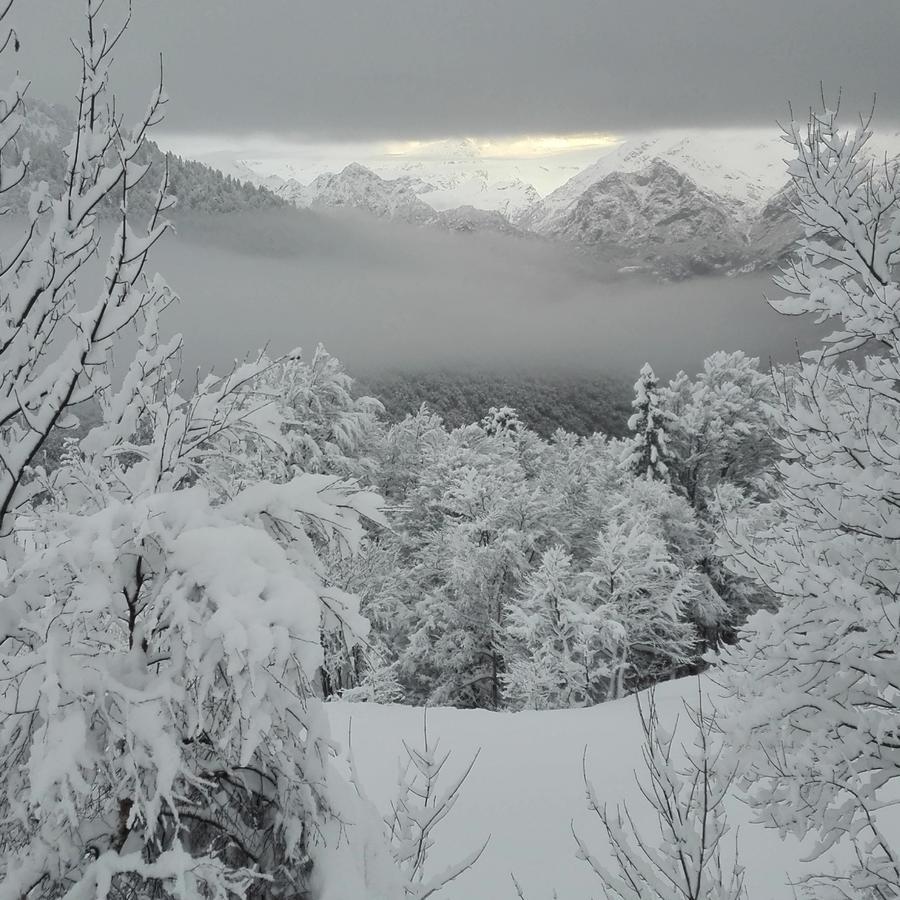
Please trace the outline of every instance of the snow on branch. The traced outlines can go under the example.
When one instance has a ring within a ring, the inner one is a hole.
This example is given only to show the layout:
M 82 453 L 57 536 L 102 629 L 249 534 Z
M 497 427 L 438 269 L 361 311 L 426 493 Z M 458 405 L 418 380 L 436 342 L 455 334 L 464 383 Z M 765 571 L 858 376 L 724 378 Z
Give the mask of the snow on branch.
M 724 804 L 737 770 L 726 762 L 721 744 L 717 745 L 715 717 L 704 713 L 702 690 L 698 687 L 698 708 L 685 707 L 695 736 L 692 745 L 675 745 L 677 723 L 669 730 L 661 724 L 652 689 L 645 704 L 637 694 L 637 704 L 644 740 L 642 752 L 646 777 L 638 782 L 642 794 L 656 813 L 660 835 L 643 835 L 638 829 L 627 804 L 610 811 L 602 802 L 588 774 L 585 749 L 584 780 L 589 808 L 598 816 L 604 828 L 615 867 L 608 868 L 572 827 L 580 858 L 587 862 L 601 881 L 607 897 L 624 900 L 741 900 L 745 898 L 744 873 L 738 860 L 737 847 L 728 862 L 723 848 L 731 829 L 726 820 Z

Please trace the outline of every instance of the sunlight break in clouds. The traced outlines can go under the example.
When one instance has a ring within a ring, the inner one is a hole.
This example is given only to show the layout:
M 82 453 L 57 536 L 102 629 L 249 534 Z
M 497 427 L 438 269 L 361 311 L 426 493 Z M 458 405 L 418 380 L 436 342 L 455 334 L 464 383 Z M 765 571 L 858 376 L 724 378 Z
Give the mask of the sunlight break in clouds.
M 482 158 L 517 159 L 554 156 L 588 150 L 603 150 L 614 146 L 623 139 L 619 136 L 602 133 L 560 135 L 525 135 L 496 138 L 479 138 L 473 137 L 427 141 L 388 142 L 385 147 L 390 155 L 415 157 L 447 154 L 448 149 L 466 149 L 471 155 Z

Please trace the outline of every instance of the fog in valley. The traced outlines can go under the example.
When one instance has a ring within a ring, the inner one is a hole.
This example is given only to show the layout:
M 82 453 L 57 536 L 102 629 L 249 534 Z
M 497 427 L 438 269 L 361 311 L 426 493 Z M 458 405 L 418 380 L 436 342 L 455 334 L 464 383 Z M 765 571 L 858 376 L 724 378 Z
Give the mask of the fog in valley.
M 323 343 L 355 373 L 391 368 L 464 367 L 533 369 L 549 368 L 629 374 L 649 359 L 661 375 L 697 370 L 705 356 L 720 348 L 738 349 L 783 362 L 796 356 L 796 345 L 807 346 L 815 329 L 810 323 L 776 314 L 763 297 L 778 294 L 769 275 L 707 276 L 669 284 L 638 275 L 620 275 L 594 257 L 536 239 L 450 233 L 330 213 L 279 211 L 235 216 L 189 217 L 178 220 L 178 237 L 166 236 L 152 261 L 182 299 L 167 312 L 167 328 L 184 333 L 186 364 L 220 370 L 233 360 L 266 345 L 274 352 Z

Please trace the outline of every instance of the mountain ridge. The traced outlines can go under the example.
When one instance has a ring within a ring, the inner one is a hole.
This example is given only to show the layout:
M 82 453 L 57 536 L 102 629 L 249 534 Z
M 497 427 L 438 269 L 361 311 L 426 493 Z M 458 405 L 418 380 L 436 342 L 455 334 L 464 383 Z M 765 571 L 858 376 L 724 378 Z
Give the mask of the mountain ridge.
M 789 214 L 778 208 L 777 230 L 769 234 L 765 227 L 775 212 L 768 203 L 755 207 L 734 196 L 723 196 L 697 183 L 692 177 L 661 157 L 652 157 L 639 168 L 628 171 L 593 169 L 589 174 L 522 208 L 514 215 L 467 205 L 437 210 L 427 202 L 434 185 L 409 175 L 387 180 L 360 163 L 350 163 L 339 172 L 320 175 L 306 186 L 290 179 L 274 185 L 275 194 L 299 207 L 313 209 L 351 209 L 386 219 L 467 232 L 487 230 L 564 241 L 607 256 L 623 270 L 651 272 L 664 277 L 679 278 L 695 274 L 756 269 L 777 262 L 800 234 Z M 755 252 L 758 244 L 766 253 Z

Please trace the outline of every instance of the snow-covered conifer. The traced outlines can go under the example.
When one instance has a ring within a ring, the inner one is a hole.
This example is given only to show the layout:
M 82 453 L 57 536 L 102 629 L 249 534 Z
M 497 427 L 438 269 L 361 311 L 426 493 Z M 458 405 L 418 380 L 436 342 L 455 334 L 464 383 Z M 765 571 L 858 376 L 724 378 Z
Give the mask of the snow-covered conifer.
M 508 406 L 491 407 L 481 421 L 481 426 L 489 436 L 495 436 L 501 434 L 517 433 L 524 427 L 515 409 Z
M 776 425 L 773 407 L 776 402 L 775 384 L 772 375 L 759 371 L 759 359 L 749 357 L 740 351 L 729 353 L 719 351 L 704 360 L 703 370 L 692 380 L 681 371 L 660 394 L 670 423 L 668 430 L 669 470 L 670 477 L 694 508 L 702 512 L 713 502 L 718 485 L 726 482 L 758 495 L 763 488 L 759 480 L 777 458 Z
M 616 626 L 617 639 L 611 649 L 605 699 L 623 697 L 627 687 L 642 687 L 673 675 L 692 659 L 696 633 L 684 614 L 694 585 L 689 572 L 681 568 L 672 557 L 646 512 L 622 499 L 598 535 L 593 556 L 582 575 L 584 601 L 600 611 Z
M 628 444 L 623 463 L 641 478 L 666 480 L 668 471 L 667 461 L 669 454 L 666 431 L 670 418 L 661 401 L 658 381 L 649 363 L 645 363 L 635 384 L 635 397 L 632 403 L 634 411 L 628 422 L 628 427 L 634 434 Z

